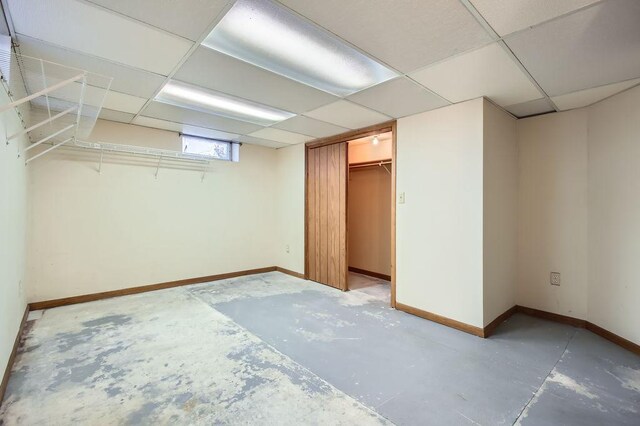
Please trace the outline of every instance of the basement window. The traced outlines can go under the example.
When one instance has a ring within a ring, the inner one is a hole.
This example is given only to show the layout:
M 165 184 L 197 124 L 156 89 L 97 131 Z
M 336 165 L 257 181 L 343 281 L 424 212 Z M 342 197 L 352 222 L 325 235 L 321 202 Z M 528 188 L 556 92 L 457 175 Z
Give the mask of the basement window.
M 182 143 L 182 153 L 187 154 L 209 157 L 213 159 L 238 162 L 239 160 L 239 148 L 240 144 L 234 142 L 207 138 L 183 134 L 181 135 Z

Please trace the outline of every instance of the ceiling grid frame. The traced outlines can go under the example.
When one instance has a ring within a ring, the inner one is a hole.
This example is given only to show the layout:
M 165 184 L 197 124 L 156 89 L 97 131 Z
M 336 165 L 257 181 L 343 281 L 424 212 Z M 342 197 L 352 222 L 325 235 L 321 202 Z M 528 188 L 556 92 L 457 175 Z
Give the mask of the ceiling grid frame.
M 381 83 L 376 83 L 348 95 L 340 96 L 312 86 L 306 85 L 320 91 L 328 93 L 336 98 L 335 101 L 306 111 L 299 110 L 292 118 L 303 117 L 333 126 L 344 126 L 339 124 L 310 116 L 306 114 L 338 102 L 345 102 L 383 116 L 396 118 L 400 112 L 390 110 L 386 113 L 375 108 L 376 103 L 366 102 L 370 105 L 361 104 L 349 97 L 370 89 L 401 79 L 405 80 L 414 85 L 423 91 L 448 104 L 454 104 L 451 100 L 408 75 L 432 67 L 441 63 L 483 48 L 493 44 L 497 44 L 538 91 L 542 97 L 524 103 L 544 100 L 556 111 L 561 111 L 552 98 L 533 76 L 511 48 L 507 44 L 506 40 L 513 36 L 584 11 L 614 0 L 597 0 L 591 3 L 541 21 L 529 26 L 506 33 L 501 36 L 495 31 L 489 22 L 474 4 L 474 0 L 459 0 L 458 2 L 482 28 L 491 40 L 472 48 L 460 51 L 421 67 L 406 72 L 402 72 L 390 64 L 342 37 L 333 31 L 321 25 L 317 21 L 298 12 L 287 5 L 278 0 L 270 0 L 274 3 L 300 18 L 311 23 L 323 31 L 332 35 L 348 46 L 365 56 L 387 67 L 395 73 L 396 77 Z M 96 8 L 143 26 L 192 43 L 192 45 L 166 76 L 153 71 L 142 69 L 136 66 L 82 51 L 46 40 L 35 39 L 47 45 L 75 54 L 84 56 L 130 70 L 146 72 L 161 77 L 163 82 L 144 103 L 128 122 L 133 125 L 138 117 L 147 117 L 144 112 L 154 101 L 163 88 L 179 71 L 199 47 L 206 47 L 201 44 L 235 4 L 237 0 L 228 0 L 222 9 L 213 9 L 218 11 L 214 18 L 195 41 L 171 30 L 140 19 L 140 17 L 132 12 L 136 17 L 125 14 L 126 10 L 122 11 L 91 0 L 75 0 L 90 7 Z M 313 138 L 314 136 L 278 127 L 285 120 L 262 126 L 254 132 L 239 135 L 239 137 L 251 137 L 251 134 L 271 127 L 297 135 Z M 245 61 L 235 58 L 249 65 L 286 78 L 290 78 Z M 123 117 L 132 112 L 114 109 L 110 112 L 119 113 Z M 220 92 L 249 101 L 247 98 L 221 90 Z M 578 92 L 614 84 L 615 82 L 603 85 L 582 89 Z M 19 36 L 35 38 L 26 34 L 16 33 L 14 28 L 13 33 Z M 4 7 L 8 11 L 8 0 L 1 0 Z M 138 96 L 125 92 L 114 90 L 115 93 L 120 93 L 131 96 Z M 178 119 L 173 122 L 155 117 L 148 117 L 156 120 L 161 120 L 176 123 Z M 504 110 L 511 105 L 498 106 Z M 441 106 L 424 110 L 426 111 L 441 108 Z M 215 128 L 207 128 L 212 131 L 222 131 Z M 271 106 L 267 100 L 261 104 Z M 12 21 L 11 14 L 8 12 L 8 20 Z M 178 123 L 184 126 L 193 126 L 185 123 Z M 160 26 L 164 22 L 155 20 Z M 176 31 L 182 31 L 179 26 Z M 390 95 L 386 95 L 388 100 Z

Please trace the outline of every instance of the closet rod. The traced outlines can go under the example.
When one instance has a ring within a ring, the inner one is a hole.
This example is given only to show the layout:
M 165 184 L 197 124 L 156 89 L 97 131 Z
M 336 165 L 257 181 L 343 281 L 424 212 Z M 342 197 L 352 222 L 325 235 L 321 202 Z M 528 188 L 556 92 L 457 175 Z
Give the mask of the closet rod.
M 370 163 L 360 164 L 349 165 L 349 168 L 359 168 L 377 166 L 382 166 L 388 164 L 392 164 L 392 160 L 386 160 L 388 161 L 383 161 Z

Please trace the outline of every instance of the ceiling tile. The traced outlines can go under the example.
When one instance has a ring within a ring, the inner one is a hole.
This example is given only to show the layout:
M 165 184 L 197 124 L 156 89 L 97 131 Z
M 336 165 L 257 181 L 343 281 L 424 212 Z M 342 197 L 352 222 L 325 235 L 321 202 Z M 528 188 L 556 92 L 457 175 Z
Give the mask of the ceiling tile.
M 108 91 L 104 101 L 103 107 L 114 110 L 137 114 L 147 101 L 147 99 L 133 96 L 113 91 Z M 90 90 L 90 87 L 86 88 Z
M 188 125 L 180 123 L 163 120 L 142 116 L 138 116 L 133 120 L 133 124 L 141 126 L 167 130 L 190 135 L 205 137 L 224 140 L 237 140 L 239 135 L 201 127 Z
M 479 49 L 452 58 L 411 74 L 410 77 L 452 102 L 459 102 L 484 96 L 488 97 L 501 106 L 514 104 L 540 98 L 542 95 L 536 87 L 521 70 L 499 44 L 495 43 Z
M 504 108 L 518 118 L 522 118 L 534 115 L 555 111 L 554 107 L 552 106 L 546 98 L 542 98 L 535 100 L 526 102 L 508 106 Z
M 356 129 L 383 122 L 390 120 L 390 117 L 369 109 L 344 100 L 341 100 L 306 113 L 305 115 L 316 119 L 334 124 L 351 129 Z
M 109 110 L 111 109 L 102 108 L 100 112 L 99 117 L 101 119 L 125 123 L 130 123 L 134 116 L 134 114 L 127 113 L 119 111 Z
M 349 129 L 303 116 L 297 116 L 281 122 L 271 127 L 290 131 L 293 132 L 308 135 L 319 138 L 320 137 L 325 137 L 339 134 L 348 131 Z
M 410 115 L 444 106 L 450 103 L 432 93 L 405 77 L 403 77 L 387 82 L 381 84 L 365 90 L 351 96 L 347 99 L 378 111 L 395 118 L 399 118 Z
M 550 96 L 554 96 L 640 77 L 640 0 L 617 0 L 604 2 L 574 14 L 544 24 L 530 30 L 515 34 L 507 38 L 506 42 L 527 69 Z
M 248 136 L 241 136 L 239 140 L 240 142 L 255 145 L 263 146 L 276 149 L 288 146 L 292 146 L 290 144 L 278 142 L 270 140 L 264 139 Z
M 75 0 L 35 1 L 8 0 L 11 16 L 16 32 L 64 47 L 132 66 L 165 75 L 169 74 L 187 52 L 193 44 L 185 39 L 115 14 L 93 5 Z
M 142 111 L 141 115 L 149 117 L 212 129 L 238 134 L 245 134 L 253 132 L 261 128 L 260 126 L 245 122 L 235 120 L 201 112 L 182 108 L 171 105 L 153 101 Z
M 199 47 L 190 57 L 174 76 L 176 80 L 194 84 L 278 108 L 298 113 L 304 112 L 332 102 L 339 98 L 257 67 L 226 55 L 204 47 Z
M 227 0 L 134 0 L 88 0 L 91 2 L 162 29 L 195 41 L 201 37 L 215 19 L 223 10 L 228 2 Z
M 21 53 L 24 55 L 42 59 L 52 62 L 89 71 L 95 73 L 113 77 L 111 88 L 116 91 L 146 98 L 152 97 L 161 86 L 165 80 L 164 76 L 114 63 L 104 59 L 69 50 L 34 39 L 24 35 L 17 35 Z
M 313 139 L 312 137 L 279 129 L 273 128 L 265 128 L 247 135 L 250 136 L 280 142 L 282 143 L 293 144 L 303 143 Z
M 640 84 L 640 78 L 584 90 L 558 96 L 552 98 L 553 102 L 557 105 L 560 110 L 567 110 L 587 106 L 613 95 L 632 87 Z
M 285 5 L 381 60 L 401 71 L 408 72 L 463 51 L 477 47 L 490 41 L 490 36 L 459 1 L 447 0 L 411 0 L 399 1 L 377 0 L 328 0 L 318 1 L 296 0 L 279 0 Z
M 83 97 L 83 107 L 103 107 L 114 110 L 135 114 L 139 112 L 146 102 L 147 99 L 112 91 L 105 91 L 104 88 L 91 86 L 87 84 Z M 73 83 L 62 87 L 49 93 L 49 98 L 54 98 L 77 102 L 82 92 L 82 83 Z
M 497 33 L 501 36 L 529 27 L 600 1 L 601 0 L 538 0 L 534 1 L 528 0 L 471 0 L 471 2 L 479 12 Z

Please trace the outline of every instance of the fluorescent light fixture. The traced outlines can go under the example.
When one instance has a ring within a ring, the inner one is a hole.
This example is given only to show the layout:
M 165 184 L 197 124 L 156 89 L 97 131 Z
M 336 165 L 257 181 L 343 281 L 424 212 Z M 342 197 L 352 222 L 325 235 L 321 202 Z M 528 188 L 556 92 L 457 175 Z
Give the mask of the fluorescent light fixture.
M 397 73 L 370 58 L 346 43 L 341 39 L 291 11 L 269 0 L 238 0 L 201 44 L 207 47 L 324 91 L 340 96 L 346 96 L 366 88 L 396 77 Z
M 218 115 L 262 125 L 270 125 L 292 117 L 296 114 L 217 92 L 212 91 L 177 81 L 170 80 L 162 89 L 154 100 L 185 108 Z

